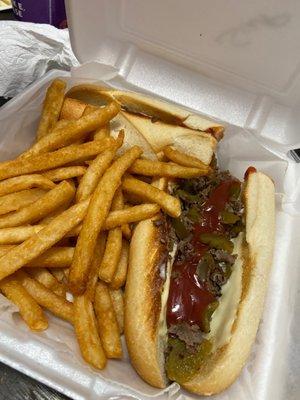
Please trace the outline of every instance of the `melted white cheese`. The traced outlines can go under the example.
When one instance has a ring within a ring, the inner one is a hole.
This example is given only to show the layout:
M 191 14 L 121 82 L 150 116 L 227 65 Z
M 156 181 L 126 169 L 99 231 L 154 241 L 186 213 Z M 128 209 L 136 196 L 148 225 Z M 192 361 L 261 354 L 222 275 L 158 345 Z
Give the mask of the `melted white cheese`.
M 172 266 L 174 262 L 177 249 L 177 245 L 174 243 L 172 251 L 169 253 L 166 268 L 166 278 L 161 296 L 161 309 L 159 321 L 159 335 L 163 337 L 166 342 L 167 340 L 167 332 L 166 313 L 167 303 L 169 292 L 170 284 L 171 272 Z
M 222 288 L 221 296 L 219 300 L 219 305 L 213 314 L 210 326 L 211 330 L 205 337 L 213 342 L 213 351 L 214 351 L 228 343 L 231 337 L 231 330 L 236 317 L 236 314 L 242 291 L 242 274 L 243 270 L 242 245 L 244 235 L 240 234 L 234 241 L 234 247 L 233 254 L 237 254 L 238 256 L 234 264 L 232 272 L 229 280 Z

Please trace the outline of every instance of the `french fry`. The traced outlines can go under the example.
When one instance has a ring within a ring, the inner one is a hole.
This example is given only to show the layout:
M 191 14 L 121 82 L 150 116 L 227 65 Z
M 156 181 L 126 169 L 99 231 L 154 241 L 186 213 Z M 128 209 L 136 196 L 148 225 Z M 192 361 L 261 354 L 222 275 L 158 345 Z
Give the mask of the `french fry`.
M 176 178 L 192 178 L 202 176 L 208 174 L 208 168 L 196 168 L 186 167 L 179 165 L 171 163 L 167 163 L 158 161 L 153 161 L 144 159 L 140 159 L 135 161 L 131 167 L 129 168 L 129 172 L 136 174 L 147 176 L 162 176 Z
M 88 115 L 96 111 L 97 110 L 99 110 L 99 107 L 94 106 L 89 104 L 87 104 L 82 114 L 77 120 L 78 120 L 84 116 Z M 103 126 L 101 123 L 101 127 Z
M 131 229 L 129 225 L 130 224 L 125 224 L 121 226 L 122 233 L 124 238 L 127 238 L 125 239 L 130 240 L 132 235 Z
M 123 175 L 135 159 L 139 157 L 142 152 L 140 148 L 136 146 L 130 149 L 114 162 L 104 174 L 100 180 L 91 198 L 86 217 L 84 219 L 80 233 L 78 238 L 73 261 L 70 268 L 69 279 L 69 286 L 74 294 L 81 294 L 85 291 L 94 251 L 97 238 L 109 211 L 114 194 L 120 184 Z
M 83 166 L 71 166 L 69 167 L 64 167 L 51 170 L 45 172 L 44 171 L 42 175 L 51 181 L 55 182 L 77 177 L 81 176 L 85 174 L 87 168 Z
M 123 205 L 124 205 L 123 201 L 123 197 L 121 185 L 120 185 L 116 191 L 112 201 L 110 212 L 112 211 L 121 210 L 123 209 Z
M 160 152 L 156 153 L 158 161 L 165 161 L 165 156 L 163 152 L 164 151 L 158 151 Z
M 82 179 L 82 176 L 80 176 L 76 178 L 77 184 L 78 187 Z
M 43 137 L 47 135 L 52 129 L 57 121 L 61 110 L 64 98 L 64 92 L 67 84 L 61 80 L 57 79 L 52 82 L 50 86 L 47 90 L 46 96 L 44 101 L 42 114 L 37 132 L 37 140 L 39 140 Z
M 82 117 L 86 116 L 98 110 L 99 113 L 99 107 L 96 107 L 92 105 L 88 104 L 89 105 L 84 105 L 84 110 L 81 115 L 71 119 L 72 124 L 79 124 L 78 120 L 82 121 Z M 79 144 L 83 143 L 84 141 L 89 140 L 90 140 L 92 136 L 93 138 L 94 132 L 90 131 L 92 132 L 86 134 L 82 137 L 74 142 L 74 143 Z M 64 125 L 62 125 L 62 129 L 69 125 L 70 121 L 70 118 L 58 122 L 64 122 Z M 117 107 L 118 107 L 115 103 L 108 112 Z M 61 127 L 57 126 L 57 130 L 61 129 L 59 128 Z M 107 108 L 103 111 L 107 112 Z M 99 128 L 100 131 L 103 128 Z M 106 137 L 102 135 L 102 138 Z M 99 140 L 101 139 L 99 136 Z M 105 136 L 108 137 L 109 135 Z
M 22 271 L 18 271 L 16 275 L 18 279 L 30 295 L 35 299 L 38 304 L 52 312 L 55 315 L 73 324 L 73 315 L 74 317 L 73 308 L 73 304 L 62 297 L 56 294 L 41 283 L 29 276 L 26 272 Z
M 14 247 L 0 258 L 0 265 L 2 266 L 0 270 L 0 280 L 10 275 L 39 256 L 51 247 L 61 239 L 70 231 L 82 221 L 87 211 L 89 200 L 88 198 L 86 201 L 76 204 L 58 216 L 41 230 L 29 238 L 19 245 Z
M 151 185 L 156 188 L 161 190 L 166 191 L 168 187 L 168 185 L 169 179 L 165 177 L 154 177 L 151 182 Z
M 0 282 L 0 289 L 5 296 L 13 303 L 18 307 L 20 315 L 25 322 L 31 330 L 36 331 L 42 331 L 48 328 L 48 322 L 46 317 L 42 309 L 39 305 L 34 299 L 26 290 L 21 284 L 18 280 L 13 277 L 8 277 Z
M 124 237 L 128 240 L 130 240 L 132 235 L 131 228 L 129 223 L 127 223 L 123 225 L 122 224 L 121 228 L 123 236 Z M 125 205 L 125 204 L 123 200 L 123 209 L 128 208 L 128 205 Z M 124 200 L 123 193 L 122 191 L 122 195 L 123 199 Z
M 124 330 L 124 304 L 123 293 L 122 289 L 112 289 L 110 288 L 109 290 L 114 309 L 116 316 L 119 328 L 120 335 L 121 334 L 122 334 Z
M 46 268 L 65 268 L 69 267 L 72 261 L 74 253 L 74 247 L 52 247 L 46 251 L 42 254 L 25 265 L 30 268 L 34 268 L 39 265 Z
M 39 231 L 45 227 L 41 225 L 34 225 L 32 226 L 22 226 L 10 228 L 6 228 L 0 229 L 0 245 L 4 245 L 17 244 L 22 242 L 29 238 Z
M 33 174 L 31 175 L 25 175 L 18 177 L 14 177 L 0 182 L 0 196 L 2 196 L 11 193 L 17 192 L 35 187 L 47 190 L 54 189 L 55 185 L 51 180 L 39 174 Z
M 64 267 L 63 272 L 65 276 L 65 279 L 68 280 L 69 272 L 69 268 L 65 268 Z
M 122 358 L 122 347 L 120 337 L 120 333 L 118 324 L 110 294 L 109 290 L 105 283 L 101 282 L 98 282 L 96 289 L 94 306 L 98 324 L 99 328 L 99 335 L 107 358 Z
M 0 215 L 6 214 L 13 211 L 16 211 L 23 207 L 27 206 L 42 197 L 46 192 L 45 190 L 41 189 L 28 189 L 19 192 L 13 193 L 0 197 Z
M 110 135 L 110 130 L 109 123 L 103 127 L 99 128 L 95 133 L 94 136 L 94 140 L 101 140 L 106 137 L 109 137 Z
M 91 113 L 80 118 L 79 120 L 71 121 L 65 126 L 53 129 L 50 133 L 43 137 L 31 147 L 31 148 L 21 155 L 21 158 L 27 158 L 35 155 L 52 151 L 71 144 L 85 137 L 89 133 L 98 128 L 106 124 L 120 111 L 120 107 L 115 101 L 102 108 L 98 108 Z
M 0 248 L 0 256 L 1 256 L 6 253 L 10 250 L 16 246 L 10 245 L 1 245 Z
M 106 282 L 111 282 L 112 279 L 117 268 L 121 253 L 122 245 L 122 232 L 120 227 L 118 227 L 113 229 L 108 232 L 107 241 L 105 251 L 99 271 L 99 278 Z
M 82 117 L 90 114 L 98 109 L 99 108 L 88 104 L 85 108 L 81 116 Z M 93 133 L 92 131 L 86 135 L 75 142 L 73 143 L 79 144 L 84 142 L 87 141 L 91 140 L 92 135 L 93 137 Z M 80 118 L 81 117 L 77 118 L 80 119 Z
M 70 266 L 74 253 L 74 247 L 52 247 L 36 258 L 27 264 L 26 267 L 35 268 L 43 267 L 46 268 L 65 268 Z M 0 248 L 0 257 L 2 256 L 10 250 L 16 247 L 12 245 L 2 245 Z
M 93 132 L 92 133 L 90 137 L 91 138 L 94 140 L 101 140 L 105 138 L 110 136 L 109 121 L 106 125 L 102 126 Z M 85 109 L 82 115 L 85 115 L 90 113 L 94 111 L 95 110 L 95 106 L 93 106 L 90 104 L 88 104 Z
M 45 227 L 45 225 L 39 224 L 40 225 L 26 226 L 21 226 L 10 228 L 6 228 L 0 229 L 0 245 L 18 244 L 28 239 L 36 233 L 37 233 Z M 82 225 L 78 225 L 67 233 L 66 236 L 67 238 L 70 237 L 78 236 Z M 47 222 L 49 223 L 53 220 L 52 220 Z
M 31 173 L 43 171 L 55 168 L 74 162 L 85 160 L 98 154 L 109 148 L 115 144 L 115 140 L 111 138 L 107 138 L 102 141 L 95 141 L 86 143 L 79 145 L 72 145 L 55 151 L 50 153 L 37 155 L 23 159 L 18 158 L 18 159 L 2 162 L 0 164 L 0 180 Z
M 161 209 L 175 219 L 181 214 L 180 201 L 165 190 L 169 178 L 192 178 L 209 174 L 211 169 L 199 160 L 183 153 L 170 146 L 164 147 L 158 162 L 156 155 L 147 142 L 130 128 L 120 105 L 107 95 L 107 105 L 101 108 L 68 98 L 64 101 L 65 83 L 56 79 L 47 90 L 35 144 L 16 159 L 0 163 L 0 291 L 19 307 L 20 315 L 32 330 L 44 330 L 49 326 L 42 307 L 59 317 L 73 324 L 83 358 L 96 369 L 104 369 L 108 358 L 123 358 L 121 336 L 124 330 L 124 298 L 122 289 L 126 283 L 129 255 L 130 224 L 155 217 Z M 124 205 L 123 191 L 136 200 L 138 205 L 131 207 Z M 124 125 L 130 132 L 126 137 L 122 128 L 115 140 L 117 119 L 119 127 Z M 68 287 L 73 295 L 74 303 L 69 302 L 66 298 Z M 133 177 L 126 173 L 144 176 L 139 178 Z M 139 159 L 144 150 L 145 159 Z
M 106 282 L 111 282 L 118 265 L 120 259 L 122 246 L 122 231 L 120 227 L 116 227 L 108 232 L 105 250 L 104 253 L 99 271 L 99 278 Z M 122 209 L 123 202 L 122 199 L 122 193 L 120 187 L 116 192 L 113 200 L 111 210 L 117 210 Z
M 59 296 L 65 297 L 66 293 L 66 289 L 47 269 L 43 268 L 28 268 L 26 272 L 35 279 L 49 289 Z
M 64 283 L 65 279 L 65 275 L 63 269 L 58 269 L 52 268 L 50 271 L 52 275 L 56 278 L 58 282 L 63 283 Z
M 207 173 L 208 172 L 212 169 L 210 167 L 197 158 L 183 153 L 175 149 L 171 146 L 166 146 L 163 150 L 164 155 L 171 161 L 172 161 L 177 164 L 188 167 L 193 167 L 203 169 L 207 169 Z
M 82 224 L 79 224 L 73 228 L 68 232 L 67 232 L 65 236 L 66 238 L 70 238 L 78 236 L 82 227 Z M 88 198 L 87 200 L 89 200 Z M 82 201 L 81 203 L 83 203 Z
M 53 211 L 72 198 L 74 197 L 75 191 L 74 185 L 71 185 L 68 181 L 64 181 L 57 185 L 53 189 L 49 191 L 42 197 L 34 202 L 23 208 L 11 214 L 2 216 L 0 218 L 0 228 L 12 227 L 21 225 L 27 223 L 31 223 L 39 220 L 52 211 Z
M 127 241 L 123 240 L 121 255 L 120 260 L 118 265 L 114 276 L 109 286 L 113 289 L 119 289 L 123 286 L 125 285 L 127 274 L 129 255 L 129 245 Z
M 115 196 L 115 200 L 117 203 L 115 209 L 116 210 L 120 209 L 120 210 L 124 208 L 124 199 L 122 189 L 121 191 L 121 187 L 118 191 L 118 196 Z M 125 224 L 121 226 L 122 233 L 125 238 L 129 240 L 131 237 L 131 230 L 129 224 Z
M 129 223 L 139 222 L 139 221 L 153 217 L 158 212 L 160 208 L 157 204 L 141 204 L 117 211 L 113 211 L 109 213 L 104 223 L 103 228 L 105 230 L 109 230 L 119 226 L 122 226 Z M 34 225 L 32 226 L 22 226 L 11 228 L 6 228 L 0 229 L 0 245 L 13 244 L 21 243 L 28 239 L 43 229 L 46 225 Z M 79 224 L 72 229 L 63 236 L 70 237 L 78 236 L 83 225 Z
M 89 104 L 87 104 L 82 114 L 77 120 L 79 120 L 84 116 L 86 116 L 98 110 L 98 112 L 100 108 Z M 104 125 L 101 125 L 101 127 L 96 129 L 102 129 L 100 128 Z M 89 132 L 92 133 L 92 132 L 93 131 Z
M 59 215 L 63 212 L 69 208 L 73 200 L 73 198 L 70 198 L 70 199 L 60 206 L 53 211 L 49 213 L 44 217 L 38 221 L 39 225 L 45 225 L 50 223 L 55 217 Z M 72 180 L 71 182 L 73 183 Z
M 116 191 L 112 202 L 111 210 L 116 211 L 114 210 L 119 210 L 123 209 L 124 205 L 123 196 L 122 191 L 120 186 Z
M 64 128 L 69 125 L 69 123 L 70 121 L 66 119 L 62 119 L 58 121 L 57 122 L 54 126 L 53 129 L 59 129 Z
M 130 177 L 124 177 L 122 187 L 125 192 L 133 194 L 139 196 L 142 200 L 157 203 L 166 213 L 172 217 L 177 218 L 181 215 L 181 207 L 180 200 L 153 186 L 147 183 L 137 179 Z
M 97 369 L 103 369 L 106 364 L 106 357 L 99 337 L 97 323 L 92 303 L 85 294 L 74 298 L 74 326 L 81 353 L 85 361 Z
M 76 192 L 76 201 L 78 202 L 83 201 L 89 197 L 94 191 L 99 181 L 99 180 L 110 165 L 115 155 L 118 147 L 114 147 L 106 150 L 100 154 L 92 161 L 87 170 L 85 174 L 82 178 Z
M 106 241 L 106 233 L 101 231 L 98 237 L 94 252 L 92 264 L 91 269 L 89 275 L 87 287 L 85 294 L 92 302 L 94 302 L 96 286 L 98 279 L 99 270 L 105 249 Z
M 104 223 L 103 228 L 105 230 L 109 230 L 121 225 L 128 223 L 138 222 L 139 221 L 153 217 L 160 209 L 159 205 L 155 204 L 143 204 L 134 206 L 121 210 L 115 211 L 110 212 L 107 217 Z

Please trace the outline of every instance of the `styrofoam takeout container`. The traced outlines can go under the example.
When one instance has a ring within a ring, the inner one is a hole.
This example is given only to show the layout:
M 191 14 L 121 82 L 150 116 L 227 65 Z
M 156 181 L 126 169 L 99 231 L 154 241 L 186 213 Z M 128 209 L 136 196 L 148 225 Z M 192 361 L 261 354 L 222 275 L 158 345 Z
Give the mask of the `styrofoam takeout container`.
M 85 2 L 67 1 L 67 11 L 73 49 L 82 65 L 70 74 L 55 70 L 49 73 L 3 107 L 0 112 L 0 149 L 2 159 L 14 157 L 32 142 L 46 88 L 54 77 L 65 77 L 69 87 L 77 83 L 102 81 L 111 86 L 148 93 L 171 101 L 220 121 L 226 125 L 226 134 L 219 147 L 219 159 L 222 168 L 229 168 L 233 174 L 241 178 L 247 165 L 254 165 L 270 175 L 276 181 L 277 231 L 274 261 L 264 315 L 251 356 L 239 379 L 226 391 L 214 398 L 236 400 L 275 400 L 299 398 L 299 384 L 297 380 L 300 363 L 296 313 L 300 303 L 297 297 L 300 230 L 300 167 L 287 154 L 290 149 L 299 147 L 300 97 L 299 52 L 300 32 L 299 24 L 300 4 L 297 0 L 254 0 L 250 2 L 229 0 L 154 0 L 150 1 L 86 0 Z M 39 334 L 32 334 L 19 318 L 14 307 L 1 296 L 0 301 L 0 360 L 75 399 L 158 398 L 179 399 L 194 398 L 174 383 L 164 391 L 150 387 L 141 380 L 130 366 L 127 355 L 122 361 L 110 361 L 103 373 L 94 370 L 82 362 L 71 325 L 52 317 L 49 330 Z

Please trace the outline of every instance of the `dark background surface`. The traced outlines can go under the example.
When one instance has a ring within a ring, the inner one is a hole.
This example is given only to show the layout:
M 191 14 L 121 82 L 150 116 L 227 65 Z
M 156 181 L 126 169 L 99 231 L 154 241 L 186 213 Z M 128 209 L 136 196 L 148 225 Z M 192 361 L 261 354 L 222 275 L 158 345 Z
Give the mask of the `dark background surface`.
M 9 367 L 4 364 L 0 363 L 0 400 L 66 400 L 69 399 L 44 385 Z M 0 14 L 0 20 L 15 20 L 12 11 L 2 11 Z M 8 100 L 0 97 L 0 107 Z

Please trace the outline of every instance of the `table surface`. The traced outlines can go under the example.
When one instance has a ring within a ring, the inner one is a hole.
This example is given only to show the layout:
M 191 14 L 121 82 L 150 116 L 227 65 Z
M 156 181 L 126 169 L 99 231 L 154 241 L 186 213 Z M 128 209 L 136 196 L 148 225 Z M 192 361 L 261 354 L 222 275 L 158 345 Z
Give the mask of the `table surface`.
M 0 363 L 0 400 L 67 400 L 69 398 L 25 375 L 13 369 L 2 363 Z M 2 11 L 0 14 L 0 20 L 15 20 L 12 11 Z M 0 107 L 7 101 L 0 97 Z

